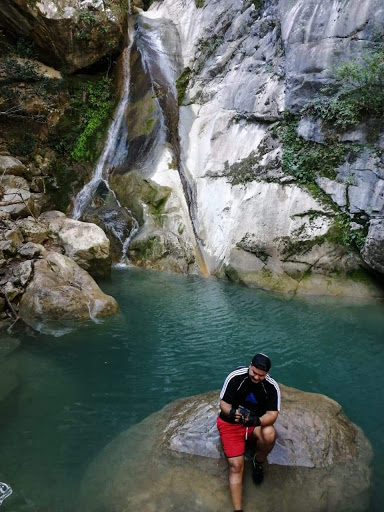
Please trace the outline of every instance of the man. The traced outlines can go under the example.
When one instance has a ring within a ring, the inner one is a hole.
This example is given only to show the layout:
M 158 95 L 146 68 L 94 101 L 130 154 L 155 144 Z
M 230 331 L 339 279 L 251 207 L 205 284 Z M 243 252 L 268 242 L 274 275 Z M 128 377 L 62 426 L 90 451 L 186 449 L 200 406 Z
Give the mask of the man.
M 220 413 L 217 420 L 217 425 L 229 467 L 229 487 L 235 512 L 242 512 L 242 482 L 244 467 L 244 457 L 245 445 L 247 440 L 256 442 L 256 452 L 253 459 L 253 479 L 256 485 L 263 481 L 263 464 L 274 445 L 276 436 L 274 425 L 280 409 L 280 392 L 278 384 L 268 375 L 271 365 L 270 357 L 258 352 L 253 358 L 249 367 L 240 367 L 229 374 L 225 381 L 220 394 Z

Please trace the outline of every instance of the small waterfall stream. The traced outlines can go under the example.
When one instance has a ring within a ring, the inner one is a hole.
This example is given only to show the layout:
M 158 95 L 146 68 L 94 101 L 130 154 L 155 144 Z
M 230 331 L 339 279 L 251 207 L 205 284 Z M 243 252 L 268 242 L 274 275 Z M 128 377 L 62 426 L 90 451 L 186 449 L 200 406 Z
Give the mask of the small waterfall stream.
M 139 228 L 139 224 L 130 211 L 121 205 L 114 192 L 109 186 L 109 174 L 110 170 L 122 163 L 127 157 L 128 149 L 126 141 L 127 135 L 127 129 L 125 121 L 125 113 L 129 101 L 130 79 L 130 57 L 133 40 L 134 28 L 131 22 L 128 28 L 129 37 L 127 46 L 123 52 L 123 82 L 121 98 L 118 105 L 112 122 L 109 128 L 104 148 L 97 162 L 92 178 L 80 191 L 76 197 L 72 217 L 76 220 L 80 218 L 91 204 L 94 198 L 98 194 L 105 198 L 109 195 L 112 203 L 116 203 L 117 208 L 127 213 L 132 225 L 127 231 L 124 215 L 118 215 L 116 209 L 111 208 L 98 215 L 107 230 L 112 233 L 115 238 L 120 241 L 122 247 L 121 264 L 126 262 L 126 251 L 132 238 Z

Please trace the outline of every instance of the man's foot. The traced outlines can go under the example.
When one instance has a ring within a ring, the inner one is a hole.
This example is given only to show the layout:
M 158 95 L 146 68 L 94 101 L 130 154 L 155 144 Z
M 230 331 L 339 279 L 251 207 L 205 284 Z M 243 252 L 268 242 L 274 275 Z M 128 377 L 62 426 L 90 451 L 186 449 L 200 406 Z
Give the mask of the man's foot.
M 252 476 L 254 484 L 257 485 L 261 484 L 263 480 L 264 476 L 263 463 L 258 462 L 256 459 L 256 455 L 255 455 L 252 462 Z

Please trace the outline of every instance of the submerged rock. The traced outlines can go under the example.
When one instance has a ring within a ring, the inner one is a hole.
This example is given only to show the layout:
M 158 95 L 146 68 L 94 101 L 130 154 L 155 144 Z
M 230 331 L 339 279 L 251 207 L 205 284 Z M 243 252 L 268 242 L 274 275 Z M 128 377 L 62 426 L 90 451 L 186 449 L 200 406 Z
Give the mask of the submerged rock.
M 232 509 L 227 484 L 228 472 L 215 422 L 218 410 L 218 391 L 174 402 L 120 435 L 105 448 L 90 466 L 81 487 L 81 508 L 89 512 L 139 509 L 144 512 L 155 512 L 161 510 L 175 510 L 215 512 Z M 271 512 L 321 512 L 355 512 L 367 510 L 369 499 L 371 448 L 362 431 L 348 420 L 337 403 L 322 395 L 306 393 L 282 385 L 283 409 L 276 424 L 278 438 L 274 449 L 270 454 L 263 485 L 256 488 L 252 483 L 249 467 L 244 472 L 244 503 L 246 510 L 267 510 Z
M 27 324 L 38 330 L 44 331 L 44 324 L 52 323 L 59 326 L 69 322 L 113 314 L 118 311 L 118 304 L 112 297 L 103 293 L 90 275 L 69 258 L 55 252 L 47 252 L 43 258 L 34 262 L 33 277 L 20 301 L 19 316 Z

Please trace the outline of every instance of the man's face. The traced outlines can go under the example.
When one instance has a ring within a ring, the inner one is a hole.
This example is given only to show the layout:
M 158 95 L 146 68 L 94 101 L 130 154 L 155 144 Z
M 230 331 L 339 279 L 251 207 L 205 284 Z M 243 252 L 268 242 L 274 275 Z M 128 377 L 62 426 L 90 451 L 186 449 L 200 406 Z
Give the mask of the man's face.
M 256 384 L 262 382 L 265 378 L 267 374 L 268 373 L 264 371 L 255 367 L 251 363 L 249 367 L 249 376 L 252 382 Z

